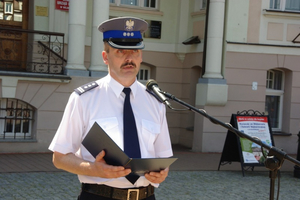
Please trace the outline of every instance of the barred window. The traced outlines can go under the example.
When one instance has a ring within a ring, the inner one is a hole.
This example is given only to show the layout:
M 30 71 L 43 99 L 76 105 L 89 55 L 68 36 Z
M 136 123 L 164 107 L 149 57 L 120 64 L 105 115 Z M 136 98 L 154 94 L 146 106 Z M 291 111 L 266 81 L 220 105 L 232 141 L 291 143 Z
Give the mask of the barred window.
M 32 125 L 34 110 L 34 108 L 28 104 L 20 100 L 16 99 L 0 99 L 0 106 L 1 104 L 0 113 L 0 140 L 25 140 L 32 139 Z

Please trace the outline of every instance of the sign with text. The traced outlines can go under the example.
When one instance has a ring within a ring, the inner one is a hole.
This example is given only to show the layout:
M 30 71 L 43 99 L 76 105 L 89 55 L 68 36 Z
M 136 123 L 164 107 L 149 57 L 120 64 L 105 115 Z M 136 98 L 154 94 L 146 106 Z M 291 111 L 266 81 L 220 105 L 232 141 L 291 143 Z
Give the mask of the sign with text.
M 36 10 L 35 8 L 36 12 L 36 16 L 43 16 L 47 17 L 48 15 L 48 7 L 36 6 Z
M 65 11 L 69 11 L 69 0 L 56 0 L 55 3 L 55 9 Z
M 219 170 L 221 165 L 230 164 L 233 162 L 240 162 L 243 175 L 244 177 L 244 167 L 251 167 L 253 171 L 254 166 L 264 166 L 265 158 L 263 155 L 263 152 L 266 156 L 268 154 L 268 150 L 264 149 L 262 150 L 261 145 L 255 143 L 247 139 L 240 136 L 232 131 L 228 130 L 222 153 L 218 169 Z M 274 146 L 274 141 L 272 135 L 272 131 L 271 126 L 269 122 L 269 116 L 261 114 L 259 115 L 250 115 L 248 110 L 245 115 L 239 114 L 240 115 L 232 114 L 231 118 L 230 123 L 234 128 L 245 135 L 258 138 L 263 143 L 269 146 Z
M 256 137 L 258 138 L 264 143 L 270 146 L 273 146 L 272 142 L 268 123 L 268 119 L 267 116 L 236 116 L 237 123 L 238 127 L 238 130 L 252 137 Z M 244 138 L 240 138 L 241 147 L 244 163 L 264 163 L 265 159 L 262 152 L 261 148 L 258 144 L 254 143 L 249 140 Z

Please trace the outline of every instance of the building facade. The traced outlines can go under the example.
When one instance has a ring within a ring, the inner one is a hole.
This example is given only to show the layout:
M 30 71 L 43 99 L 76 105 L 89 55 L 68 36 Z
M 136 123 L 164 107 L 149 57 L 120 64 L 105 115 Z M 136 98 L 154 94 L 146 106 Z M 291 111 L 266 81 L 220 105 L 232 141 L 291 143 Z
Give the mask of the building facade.
M 288 153 L 297 153 L 300 116 L 300 47 L 299 43 L 300 23 L 300 3 L 296 0 L 158 0 L 1 0 L 0 5 L 0 121 L 0 153 L 25 152 L 46 152 L 60 122 L 65 106 L 72 91 L 77 87 L 107 75 L 107 69 L 102 60 L 101 53 L 103 48 L 102 35 L 96 28 L 101 22 L 110 18 L 122 16 L 131 16 L 145 19 L 149 24 L 149 29 L 144 35 L 145 48 L 143 52 L 143 61 L 138 79 L 145 84 L 148 79 L 155 79 L 161 89 L 170 93 L 185 102 L 197 108 L 205 110 L 207 114 L 224 122 L 230 122 L 231 115 L 246 110 L 252 110 L 267 114 L 270 118 L 275 145 Z M 189 111 L 175 111 L 168 108 L 167 115 L 172 143 L 182 145 L 201 152 L 222 152 L 227 130 L 199 114 Z M 171 100 L 172 107 L 181 109 L 184 107 Z

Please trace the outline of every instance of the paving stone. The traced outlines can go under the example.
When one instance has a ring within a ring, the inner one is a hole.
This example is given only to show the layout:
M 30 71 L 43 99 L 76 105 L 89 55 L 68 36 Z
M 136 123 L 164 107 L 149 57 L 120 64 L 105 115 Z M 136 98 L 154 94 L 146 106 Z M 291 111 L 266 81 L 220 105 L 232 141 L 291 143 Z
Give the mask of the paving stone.
M 240 171 L 170 171 L 168 178 L 157 188 L 155 192 L 157 200 L 220 200 L 250 200 L 269 199 L 270 189 L 270 180 L 267 172 L 246 172 L 244 178 Z M 65 172 L 31 172 L 27 173 L 0 173 L 0 200 L 69 200 L 76 199 L 80 191 L 80 184 L 76 175 Z M 279 199 L 286 200 L 293 200 L 300 199 L 300 179 L 293 177 L 293 173 L 289 172 L 282 172 L 280 180 L 280 192 Z M 276 179 L 275 198 L 278 184 L 278 179 Z

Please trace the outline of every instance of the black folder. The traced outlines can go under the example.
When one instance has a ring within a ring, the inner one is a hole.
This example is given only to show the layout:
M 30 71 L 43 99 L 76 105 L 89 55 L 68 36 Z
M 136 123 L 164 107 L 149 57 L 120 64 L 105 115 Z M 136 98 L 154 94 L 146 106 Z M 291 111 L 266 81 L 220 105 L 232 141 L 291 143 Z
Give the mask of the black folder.
M 164 169 L 168 167 L 178 159 L 176 158 L 131 158 L 126 155 L 120 148 L 107 134 L 99 125 L 95 122 L 91 129 L 89 131 L 87 135 L 84 139 L 82 143 L 85 148 L 95 157 L 103 150 L 105 151 L 104 159 L 107 164 L 117 166 L 123 166 L 131 169 L 133 173 L 140 175 L 144 175 L 144 174 L 152 171 L 157 172 Z

